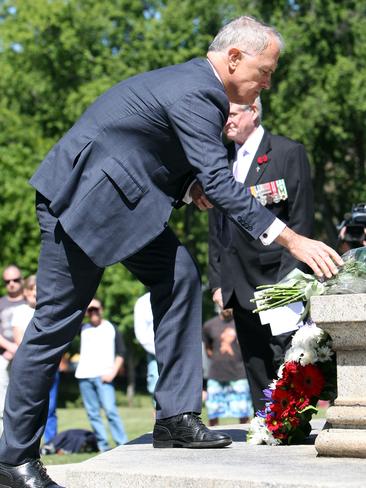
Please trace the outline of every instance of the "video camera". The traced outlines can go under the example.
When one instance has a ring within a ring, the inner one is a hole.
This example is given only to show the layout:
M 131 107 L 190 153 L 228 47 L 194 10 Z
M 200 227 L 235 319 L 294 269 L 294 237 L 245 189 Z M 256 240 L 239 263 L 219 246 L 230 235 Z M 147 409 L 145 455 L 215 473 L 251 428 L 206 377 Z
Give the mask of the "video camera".
M 344 219 L 340 227 L 341 229 L 345 228 L 342 237 L 343 240 L 351 244 L 355 244 L 362 245 L 366 239 L 366 235 L 365 231 L 366 227 L 366 203 L 359 203 L 352 206 L 352 212 L 344 215 Z

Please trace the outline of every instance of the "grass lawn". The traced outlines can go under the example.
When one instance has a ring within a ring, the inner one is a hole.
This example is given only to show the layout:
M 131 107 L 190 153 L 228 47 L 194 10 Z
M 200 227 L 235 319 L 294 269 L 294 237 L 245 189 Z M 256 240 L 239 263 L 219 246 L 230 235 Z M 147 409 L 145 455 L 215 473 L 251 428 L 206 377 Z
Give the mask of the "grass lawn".
M 148 432 L 152 431 L 154 423 L 154 418 L 153 409 L 150 396 L 144 395 L 136 395 L 132 406 L 128 406 L 126 397 L 118 393 L 118 401 L 119 409 L 127 434 L 129 441 Z M 57 410 L 58 414 L 58 431 L 60 432 L 68 429 L 77 428 L 91 430 L 91 428 L 84 408 L 61 408 Z M 45 464 L 58 464 L 75 463 L 83 461 L 96 455 L 96 453 L 87 453 L 83 454 L 57 455 L 44 456 L 42 459 Z M 233 424 L 238 420 L 229 418 L 221 420 L 220 424 Z M 202 412 L 202 418 L 205 423 L 208 424 L 206 408 Z M 318 417 L 324 417 L 326 411 L 323 407 L 319 409 Z M 112 439 L 110 437 L 110 444 L 114 447 Z M 109 431 L 107 426 L 107 433 Z
M 128 439 L 131 440 L 148 432 L 152 431 L 154 423 L 154 416 L 151 398 L 146 395 L 136 395 L 134 399 L 133 406 L 129 407 L 125 396 L 118 395 L 119 410 L 127 433 Z M 60 408 L 57 410 L 58 418 L 58 431 L 60 432 L 68 429 L 77 428 L 91 430 L 91 428 L 84 408 Z M 49 455 L 42 457 L 42 461 L 46 464 L 58 464 L 75 463 L 83 461 L 96 455 L 96 453 L 84 453 L 86 454 L 54 455 Z M 226 424 L 235 423 L 235 419 L 223 419 L 221 423 Z M 205 408 L 202 413 L 203 422 L 207 423 L 207 414 Z M 112 439 L 110 437 L 110 444 L 114 447 Z M 107 427 L 107 433 L 109 430 L 104 416 L 105 423 Z
M 134 399 L 133 406 L 129 407 L 125 396 L 118 396 L 119 411 L 123 421 L 129 441 L 152 430 L 154 423 L 153 408 L 151 398 L 146 395 L 137 395 Z M 57 409 L 58 421 L 58 431 L 60 432 L 69 429 L 77 428 L 91 430 L 89 422 L 84 408 L 61 408 Z M 87 453 L 83 454 L 57 455 L 48 455 L 43 457 L 42 460 L 45 464 L 60 464 L 80 462 L 93 457 L 97 453 Z M 105 423 L 107 427 L 107 432 L 109 432 L 108 425 L 104 416 Z M 110 438 L 111 447 L 115 447 L 111 438 Z

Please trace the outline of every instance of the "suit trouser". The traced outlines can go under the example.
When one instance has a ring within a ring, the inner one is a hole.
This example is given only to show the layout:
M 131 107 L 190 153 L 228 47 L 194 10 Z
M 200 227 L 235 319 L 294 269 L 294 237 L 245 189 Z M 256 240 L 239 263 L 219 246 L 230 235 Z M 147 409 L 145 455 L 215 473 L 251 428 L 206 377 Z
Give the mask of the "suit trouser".
M 4 433 L 0 441 L 0 461 L 11 464 L 22 464 L 26 459 L 39 457 L 39 447 L 47 417 L 48 407 L 48 394 L 63 353 L 78 332 L 87 307 L 96 292 L 104 270 L 95 265 L 85 254 L 65 233 L 48 206 L 48 202 L 41 195 L 37 195 L 37 214 L 41 231 L 41 249 L 38 266 L 37 281 L 37 307 L 33 318 L 27 329 L 22 342 L 13 361 L 10 382 L 6 399 L 4 418 Z M 160 374 L 155 393 L 158 418 L 164 418 L 188 411 L 201 412 L 202 373 L 201 356 L 201 294 L 199 273 L 195 264 L 185 247 L 181 245 L 171 230 L 167 228 L 163 233 L 137 253 L 122 262 L 137 278 L 150 288 L 155 331 L 156 353 Z
M 276 336 L 272 336 L 269 325 L 262 325 L 259 319 L 259 315 L 254 313 L 250 310 L 243 309 L 235 297 L 232 301 L 233 305 L 233 313 L 239 342 L 251 392 L 253 405 L 255 411 L 263 409 L 265 401 L 263 391 L 277 376 L 277 370 L 283 360 L 285 352 L 290 343 L 293 333 L 287 333 Z

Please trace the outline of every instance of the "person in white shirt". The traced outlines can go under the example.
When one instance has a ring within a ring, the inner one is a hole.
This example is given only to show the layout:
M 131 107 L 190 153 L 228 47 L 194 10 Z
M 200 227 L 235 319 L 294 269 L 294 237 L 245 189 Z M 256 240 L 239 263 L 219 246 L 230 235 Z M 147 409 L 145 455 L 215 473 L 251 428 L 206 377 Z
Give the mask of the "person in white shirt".
M 36 279 L 35 275 L 30 275 L 24 282 L 23 295 L 26 302 L 20 305 L 13 311 L 11 323 L 13 332 L 14 341 L 17 346 L 21 343 L 26 329 L 29 323 L 33 316 L 36 305 Z
M 145 350 L 147 354 L 147 374 L 146 379 L 148 392 L 153 396 L 155 388 L 159 376 L 157 363 L 155 355 L 154 333 L 153 322 L 153 317 L 150 300 L 150 292 L 147 292 L 136 301 L 134 309 L 134 330 L 136 338 L 141 345 Z
M 86 313 L 89 319 L 88 323 L 82 325 L 81 332 L 80 357 L 75 376 L 79 381 L 79 386 L 85 408 L 90 422 L 97 439 L 98 448 L 102 452 L 110 449 L 106 430 L 101 416 L 100 409 L 104 410 L 108 421 L 113 440 L 118 446 L 128 441 L 121 418 L 118 412 L 113 381 L 123 364 L 125 351 L 121 336 L 113 325 L 103 318 L 103 310 L 101 301 L 95 298 L 90 302 Z
M 31 274 L 24 282 L 23 295 L 26 302 L 15 309 L 12 318 L 12 326 L 15 345 L 19 346 L 23 339 L 24 334 L 28 325 L 33 317 L 36 305 L 36 276 Z M 60 381 L 60 374 L 57 369 L 49 394 L 49 405 L 46 425 L 44 432 L 44 444 L 47 445 L 51 442 L 56 435 L 58 430 L 57 407 L 58 390 Z
M 6 295 L 0 297 L 0 435 L 3 430 L 3 414 L 5 401 L 5 397 L 7 392 L 9 380 L 9 368 L 10 362 L 13 358 L 17 348 L 13 338 L 13 332 L 11 324 L 13 312 L 20 306 L 26 303 L 23 294 L 23 279 L 21 271 L 18 266 L 12 264 L 5 268 L 2 275 L 4 285 L 6 289 Z

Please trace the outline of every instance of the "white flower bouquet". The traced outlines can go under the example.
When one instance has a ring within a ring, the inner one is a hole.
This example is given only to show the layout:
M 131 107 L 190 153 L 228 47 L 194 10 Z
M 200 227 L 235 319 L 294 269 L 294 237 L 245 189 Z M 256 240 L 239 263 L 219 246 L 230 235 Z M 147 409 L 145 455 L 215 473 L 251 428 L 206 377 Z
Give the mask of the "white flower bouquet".
M 342 256 L 345 263 L 339 270 L 337 275 L 325 281 L 321 281 L 313 275 L 304 273 L 297 268 L 290 272 L 283 280 L 276 284 L 259 286 L 252 301 L 256 303 L 257 307 L 253 312 L 259 312 L 283 306 L 300 301 L 306 302 L 307 305 L 302 317 L 306 315 L 308 311 L 310 297 L 314 295 L 331 294 L 366 293 L 366 247 L 363 247 L 350 250 Z

